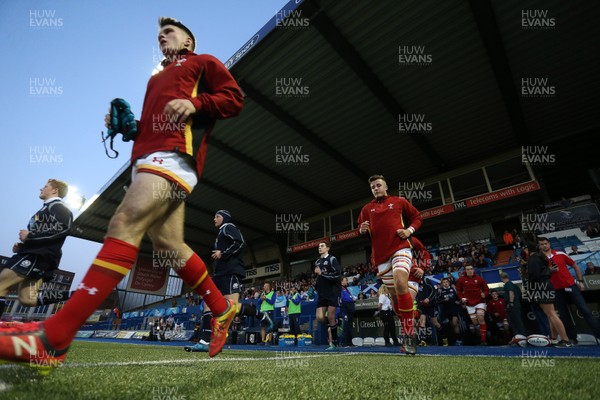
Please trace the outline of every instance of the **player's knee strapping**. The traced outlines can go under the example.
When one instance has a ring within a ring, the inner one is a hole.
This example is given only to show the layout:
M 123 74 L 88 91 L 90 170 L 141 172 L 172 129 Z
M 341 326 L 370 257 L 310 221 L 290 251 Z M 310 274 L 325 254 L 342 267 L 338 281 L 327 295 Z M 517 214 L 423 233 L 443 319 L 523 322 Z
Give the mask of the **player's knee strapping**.
M 392 268 L 394 272 L 399 269 L 403 270 L 407 273 L 409 273 L 412 265 L 412 256 L 409 249 L 409 252 L 401 251 L 395 253 L 392 259 Z

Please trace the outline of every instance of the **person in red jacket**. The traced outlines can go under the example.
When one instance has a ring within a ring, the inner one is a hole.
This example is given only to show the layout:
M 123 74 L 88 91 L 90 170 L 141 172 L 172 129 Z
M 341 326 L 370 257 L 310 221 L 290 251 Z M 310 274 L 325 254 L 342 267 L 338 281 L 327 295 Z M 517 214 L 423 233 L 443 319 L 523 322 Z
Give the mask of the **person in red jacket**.
M 505 341 L 506 340 L 507 342 L 510 338 L 509 326 L 506 313 L 506 307 L 505 302 L 503 298 L 499 297 L 498 293 L 495 289 L 490 291 L 491 297 L 487 304 L 487 312 L 492 321 L 496 324 L 497 328 L 503 332 Z
M 479 325 L 481 341 L 481 345 L 487 345 L 487 327 L 485 321 L 486 304 L 485 300 L 488 296 L 489 290 L 487 283 L 482 277 L 475 274 L 473 266 L 469 265 L 465 267 L 465 275 L 461 276 L 456 282 L 456 290 L 462 303 L 466 305 L 468 313 L 474 326 Z
M 585 288 L 582 272 L 577 263 L 564 252 L 553 250 L 548 239 L 544 237 L 538 237 L 537 241 L 540 249 L 540 252 L 546 256 L 550 263 L 551 267 L 550 281 L 556 292 L 555 306 L 562 321 L 569 339 L 572 344 L 577 344 L 577 332 L 572 319 L 567 309 L 567 303 L 573 303 L 582 317 L 584 318 L 593 332 L 595 337 L 600 339 L 600 323 L 592 313 L 581 293 Z M 578 280 L 575 280 L 569 271 L 569 267 L 572 267 Z
M 184 241 L 185 199 L 198 182 L 204 163 L 208 138 L 216 120 L 233 117 L 241 112 L 243 105 L 243 94 L 237 83 L 222 63 L 212 56 L 195 54 L 195 37 L 184 24 L 172 18 L 161 17 L 159 21 L 158 44 L 165 57 L 162 70 L 150 78 L 147 88 L 137 134 L 132 152 L 132 180 L 121 203 L 111 218 L 102 248 L 72 297 L 58 313 L 42 323 L 30 323 L 5 327 L 0 331 L 0 359 L 15 362 L 24 362 L 30 365 L 59 366 L 64 360 L 70 344 L 78 330 L 131 269 L 137 257 L 142 239 L 147 232 L 155 249 L 169 258 L 166 264 L 172 266 L 185 283 L 204 299 L 214 314 L 209 354 L 212 358 L 220 352 L 225 343 L 227 331 L 237 311 L 234 301 L 226 300 L 211 279 L 204 263 Z M 108 114 L 104 122 L 112 130 Z
M 404 198 L 387 195 L 388 187 L 384 177 L 380 175 L 373 175 L 368 180 L 374 199 L 363 207 L 358 217 L 359 233 L 364 234 L 370 234 L 372 247 L 371 254 L 372 265 L 377 267 L 379 276 L 388 288 L 392 296 L 394 310 L 402 322 L 404 347 L 407 354 L 416 354 L 416 339 L 414 333 L 413 297 L 409 290 L 409 277 L 413 264 L 413 245 L 412 234 L 421 227 L 422 221 L 419 211 Z M 414 297 L 419 289 L 413 286 Z M 422 271 L 416 275 L 422 276 Z

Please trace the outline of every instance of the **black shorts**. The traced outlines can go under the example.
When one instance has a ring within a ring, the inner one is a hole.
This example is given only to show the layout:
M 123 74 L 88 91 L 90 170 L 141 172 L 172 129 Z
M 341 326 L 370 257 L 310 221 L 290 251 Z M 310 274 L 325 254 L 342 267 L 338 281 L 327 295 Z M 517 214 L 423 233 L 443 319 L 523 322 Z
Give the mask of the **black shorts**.
M 7 260 L 3 267 L 9 269 L 22 276 L 34 280 L 44 279 L 45 282 L 53 280 L 54 272 L 57 268 L 49 264 L 44 258 L 34 254 L 16 254 Z
M 223 295 L 227 295 L 237 293 L 241 293 L 241 278 L 237 275 L 221 275 L 219 276 L 214 276 L 212 279 L 215 284 L 219 290 Z
M 317 308 L 324 307 L 339 307 L 341 304 L 341 299 L 340 297 L 335 295 L 336 294 L 330 294 L 326 297 L 321 297 L 319 294 L 319 296 L 317 304 Z
M 451 320 L 454 317 L 458 317 L 459 313 L 459 309 L 457 305 L 453 304 L 454 305 L 442 306 L 440 307 L 439 316 L 440 321 L 447 319 Z
M 434 307 L 421 307 L 423 308 L 419 308 L 419 313 L 420 311 L 421 315 L 425 315 L 431 318 L 437 317 L 438 315 L 437 309 Z
M 323 278 L 317 280 L 316 287 L 318 298 L 317 307 L 340 307 L 341 303 L 341 286 L 338 282 L 332 283 L 328 281 Z

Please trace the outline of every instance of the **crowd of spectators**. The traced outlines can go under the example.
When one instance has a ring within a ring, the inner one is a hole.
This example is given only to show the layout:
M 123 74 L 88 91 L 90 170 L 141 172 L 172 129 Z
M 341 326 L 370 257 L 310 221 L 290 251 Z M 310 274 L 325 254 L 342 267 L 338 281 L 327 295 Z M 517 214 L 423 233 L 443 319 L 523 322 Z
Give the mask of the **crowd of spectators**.
M 600 223 L 596 223 L 594 224 L 588 224 L 587 228 L 586 229 L 586 235 L 590 238 L 595 238 L 600 237 Z
M 452 272 L 458 272 L 462 271 L 465 265 L 472 265 L 478 268 L 485 268 L 493 265 L 493 256 L 485 244 L 472 241 L 470 243 L 459 245 L 454 245 L 449 248 L 440 249 L 434 268 L 433 273 Z

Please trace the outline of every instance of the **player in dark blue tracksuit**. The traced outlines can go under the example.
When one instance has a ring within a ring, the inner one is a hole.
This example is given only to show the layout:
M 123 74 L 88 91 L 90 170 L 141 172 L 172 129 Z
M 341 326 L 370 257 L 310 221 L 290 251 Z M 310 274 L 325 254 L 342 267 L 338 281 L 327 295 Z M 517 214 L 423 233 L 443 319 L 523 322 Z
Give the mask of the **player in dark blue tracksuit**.
M 214 245 L 211 257 L 214 261 L 212 280 L 225 298 L 234 300 L 237 304 L 238 310 L 238 315 L 257 316 L 267 327 L 270 332 L 273 328 L 273 323 L 267 314 L 259 312 L 252 303 L 240 303 L 241 282 L 245 277 L 243 254 L 246 244 L 242 234 L 236 225 L 232 223 L 231 213 L 226 210 L 220 210 L 215 213 L 214 220 L 215 227 L 219 229 Z M 194 346 L 186 346 L 183 350 L 194 352 L 209 350 L 205 339 Z M 211 310 L 205 305 L 202 321 L 203 326 L 208 327 L 212 316 Z
M 425 341 L 426 336 L 430 336 L 426 329 L 427 319 L 429 318 L 431 327 L 432 326 L 439 330 L 441 326 L 438 321 L 438 314 L 436 298 L 436 290 L 429 279 L 425 278 L 419 288 L 419 291 L 416 297 L 418 309 L 420 313 L 418 324 L 418 329 L 421 340 L 421 345 L 424 345 L 423 341 Z M 433 342 L 437 341 L 437 335 L 434 335 L 434 331 L 432 330 L 430 335 Z
M 59 265 L 62 254 L 62 247 L 66 238 L 70 232 L 73 218 L 72 213 L 62 200 L 68 193 L 68 185 L 64 182 L 50 178 L 40 192 L 39 198 L 44 201 L 43 207 L 32 216 L 26 229 L 21 230 L 19 234 L 20 242 L 13 246 L 14 256 L 5 261 L 0 274 L 0 317 L 4 310 L 6 301 L 5 297 L 11 287 L 18 286 L 19 299 L 22 305 L 29 306 L 43 305 L 67 300 L 69 296 L 69 291 L 57 291 L 51 296 L 47 296 L 42 293 L 38 297 L 38 290 L 43 281 L 50 281 Z
M 449 278 L 445 277 L 441 279 L 441 285 L 438 289 L 436 296 L 439 307 L 439 320 L 442 324 L 447 319 L 450 327 L 442 329 L 446 332 L 443 334 L 452 344 L 460 334 L 459 320 L 458 317 L 460 309 L 459 299 L 455 289 L 451 286 L 451 282 Z
M 337 349 L 337 333 L 336 310 L 340 305 L 341 284 L 340 281 L 340 266 L 337 258 L 329 254 L 330 246 L 329 242 L 321 242 L 318 246 L 320 257 L 315 263 L 315 274 L 317 275 L 316 288 L 318 295 L 318 301 L 316 313 L 317 320 L 323 324 L 328 322 L 328 329 L 330 333 L 331 341 L 328 351 Z M 327 317 L 324 316 L 327 311 Z

